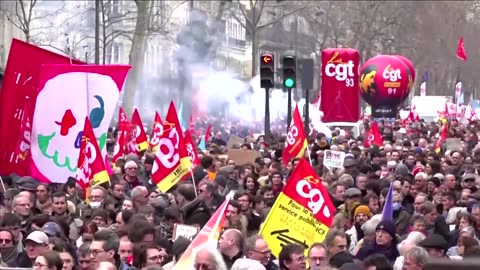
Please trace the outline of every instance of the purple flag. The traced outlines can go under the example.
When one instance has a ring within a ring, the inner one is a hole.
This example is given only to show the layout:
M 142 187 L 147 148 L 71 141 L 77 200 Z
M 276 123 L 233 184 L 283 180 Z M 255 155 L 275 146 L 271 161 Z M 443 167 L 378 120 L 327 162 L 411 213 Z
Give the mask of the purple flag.
M 391 183 L 389 189 L 385 202 L 384 207 L 382 213 L 382 221 L 387 220 L 393 221 L 393 183 Z

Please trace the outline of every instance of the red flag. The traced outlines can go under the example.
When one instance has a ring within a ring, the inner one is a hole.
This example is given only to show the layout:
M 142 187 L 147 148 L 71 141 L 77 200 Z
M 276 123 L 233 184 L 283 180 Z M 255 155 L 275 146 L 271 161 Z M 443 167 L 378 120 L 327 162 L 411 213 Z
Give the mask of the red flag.
M 125 113 L 122 107 L 120 107 L 119 110 L 118 128 L 118 129 L 122 131 L 126 131 L 130 126 L 131 125 L 127 115 Z
M 467 61 L 467 56 L 466 51 L 464 45 L 464 41 L 463 36 L 461 36 L 457 48 L 457 57 L 462 60 L 465 61 Z
M 163 124 L 163 129 L 164 131 L 161 137 L 152 170 L 152 179 L 161 192 L 166 192 L 174 185 L 181 180 L 183 176 L 189 172 L 190 166 L 190 158 L 187 152 L 184 138 L 182 134 L 182 129 L 178 119 L 177 113 L 173 102 L 171 102 L 169 108 L 166 118 Z
M 155 115 L 150 142 L 150 148 L 151 148 L 153 153 L 154 153 L 158 150 L 158 146 L 160 141 L 160 139 L 163 134 L 163 124 L 160 116 L 157 111 L 155 114 Z
M 24 108 L 22 113 L 20 126 L 19 133 L 16 150 L 15 154 L 16 154 L 18 158 L 17 163 L 22 165 L 27 168 L 31 165 L 29 163 L 31 160 L 31 153 L 30 151 L 31 147 L 31 143 L 30 141 L 32 129 L 31 126 L 31 114 L 30 114 L 28 98 L 26 98 Z
M 445 122 L 442 132 L 438 141 L 435 147 L 435 151 L 438 155 L 441 151 L 441 148 L 443 143 L 446 139 L 448 135 L 448 122 Z
M 205 143 L 207 144 L 209 140 L 211 133 L 212 125 L 210 122 L 205 133 Z
M 39 92 L 38 85 L 40 78 L 40 71 L 43 64 L 83 64 L 83 63 L 36 46 L 17 39 L 13 39 L 10 48 L 2 85 L 0 93 L 0 175 L 8 175 L 12 173 L 16 173 L 21 176 L 31 175 L 30 168 L 18 163 L 21 159 L 15 157 L 19 131 L 21 123 L 21 113 L 24 106 L 25 98 L 29 96 L 29 101 L 30 121 L 33 121 L 33 114 L 37 96 Z
M 114 154 L 112 159 L 112 163 L 116 163 L 118 159 L 122 158 L 126 153 L 125 154 L 126 144 L 126 132 L 120 131 L 119 131 L 117 135 L 116 144 L 114 150 Z
M 85 191 L 86 198 L 88 198 L 89 189 L 93 187 L 109 181 L 109 177 L 105 167 L 105 164 L 96 138 L 89 119 L 87 116 L 85 123 L 80 146 L 78 165 L 76 176 L 77 181 Z
M 328 192 L 322 183 L 321 179 L 315 172 L 309 163 L 305 159 L 301 159 L 293 171 L 282 192 L 278 195 L 277 199 L 269 212 L 259 234 L 263 236 L 271 248 L 273 255 L 278 256 L 285 242 L 298 244 L 307 247 L 314 243 L 323 241 L 333 221 L 335 215 L 336 209 L 331 200 Z
M 191 136 L 189 131 L 187 129 L 184 134 L 185 142 L 187 151 L 190 158 L 191 165 L 190 168 L 191 170 L 200 164 L 197 153 L 196 149 L 196 145 L 193 140 Z
M 367 133 L 367 139 L 364 144 L 365 147 L 369 147 L 372 145 L 382 146 L 383 144 L 383 139 L 379 131 L 378 126 L 376 122 L 373 122 L 371 126 L 369 131 Z
M 302 122 L 302 118 L 301 118 L 297 105 L 293 114 L 292 121 L 286 137 L 285 146 L 282 156 L 282 161 L 286 166 L 290 160 L 297 157 L 303 158 L 304 152 L 308 145 Z
M 149 145 L 145 131 L 142 121 L 139 114 L 138 110 L 135 107 L 132 117 L 132 123 L 134 130 L 134 134 L 135 140 L 137 147 L 137 151 L 139 152 L 147 150 Z
M 414 105 L 412 105 L 410 109 L 409 117 L 408 117 L 411 121 L 416 122 L 420 121 L 420 118 L 416 110 L 416 106 Z

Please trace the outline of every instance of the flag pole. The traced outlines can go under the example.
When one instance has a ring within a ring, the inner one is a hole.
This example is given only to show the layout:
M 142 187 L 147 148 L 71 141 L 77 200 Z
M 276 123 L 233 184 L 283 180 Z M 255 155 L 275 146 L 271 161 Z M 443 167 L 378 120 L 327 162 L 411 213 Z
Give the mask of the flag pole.
M 6 192 L 6 188 L 2 177 L 0 175 L 0 182 L 3 189 L 3 192 Z
M 311 157 L 311 153 L 308 144 L 307 146 L 307 152 L 309 160 L 311 166 L 313 166 Z

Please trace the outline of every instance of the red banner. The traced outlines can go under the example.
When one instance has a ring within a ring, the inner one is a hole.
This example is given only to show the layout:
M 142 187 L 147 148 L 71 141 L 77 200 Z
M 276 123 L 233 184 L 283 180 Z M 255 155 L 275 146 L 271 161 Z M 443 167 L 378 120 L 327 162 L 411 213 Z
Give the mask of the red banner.
M 321 110 L 323 114 L 322 122 L 357 122 L 360 118 L 360 107 L 359 84 L 358 70 L 359 64 L 359 54 L 357 50 L 349 49 L 330 48 L 322 51 L 321 62 L 322 60 L 322 72 L 321 76 L 322 80 L 321 97 Z
M 191 165 L 190 169 L 193 170 L 196 166 L 200 165 L 200 161 L 199 161 L 197 152 L 196 147 L 196 145 L 193 140 L 191 136 L 189 131 L 187 130 L 184 135 L 187 152 L 190 159 Z
M 76 175 L 77 182 L 81 185 L 84 190 L 86 195 L 88 195 L 88 191 L 90 187 L 93 187 L 109 181 L 109 176 L 106 169 L 99 146 L 90 121 L 87 116 L 85 122 L 80 148 L 78 162 L 78 167 Z
M 138 111 L 135 107 L 132 117 L 132 121 L 131 122 L 133 126 L 134 130 L 134 134 L 136 139 L 137 151 L 139 152 L 147 150 L 149 145 L 148 142 L 144 127 L 140 116 Z
M 157 185 L 161 192 L 166 192 L 174 185 L 183 178 L 183 176 L 189 172 L 190 166 L 190 158 L 187 152 L 186 146 L 181 126 L 179 122 L 176 110 L 173 102 L 171 102 L 169 108 L 166 118 L 163 124 L 163 129 L 164 131 L 159 141 L 158 150 L 156 154 L 155 161 L 152 170 L 152 179 Z
M 152 153 L 156 153 L 157 149 L 158 151 L 158 146 L 160 139 L 163 134 L 163 123 L 159 114 L 156 111 L 155 115 L 150 142 L 150 148 L 152 149 Z
M 304 129 L 302 122 L 302 119 L 297 106 L 296 105 L 293 115 L 292 121 L 289 128 L 286 139 L 285 143 L 285 147 L 282 156 L 282 160 L 285 166 L 286 166 L 291 159 L 296 158 L 302 158 L 305 150 L 308 146 Z
M 22 111 L 24 107 L 25 97 L 29 96 L 29 109 L 33 114 L 38 92 L 38 86 L 41 64 L 66 64 L 70 63 L 79 64 L 83 63 L 24 42 L 13 38 L 10 50 L 0 94 L 0 175 L 7 175 L 14 172 L 22 176 L 30 174 L 28 165 L 26 168 L 17 162 L 16 145 L 20 128 Z
M 28 169 L 30 165 L 31 157 L 31 135 L 32 131 L 31 124 L 32 115 L 29 109 L 28 98 L 26 98 L 24 107 L 21 119 L 21 123 L 19 131 L 19 135 L 17 141 L 17 147 L 16 154 L 18 157 L 18 164 Z

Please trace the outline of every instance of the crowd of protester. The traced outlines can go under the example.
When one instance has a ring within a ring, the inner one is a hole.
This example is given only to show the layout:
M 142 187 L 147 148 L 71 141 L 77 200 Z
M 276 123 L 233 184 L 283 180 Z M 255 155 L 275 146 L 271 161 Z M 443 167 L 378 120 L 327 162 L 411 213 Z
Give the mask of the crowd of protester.
M 182 236 L 174 237 L 174 224 L 185 224 L 202 228 L 223 202 L 227 194 L 234 192 L 233 198 L 228 204 L 223 230 L 216 249 L 201 249 L 196 252 L 191 269 L 216 270 L 235 269 L 269 270 L 336 269 L 390 269 L 421 270 L 430 260 L 440 258 L 455 260 L 480 256 L 479 234 L 480 230 L 480 178 L 476 170 L 480 168 L 480 151 L 477 134 L 480 126 L 477 122 L 462 123 L 452 119 L 448 137 L 461 139 L 454 150 L 445 142 L 439 154 L 435 150 L 442 124 L 417 122 L 403 127 L 400 122 L 390 123 L 378 122 L 383 138 L 383 146 L 363 147 L 365 138 L 353 138 L 349 132 L 332 131 L 332 134 L 312 133 L 306 156 L 330 193 L 331 198 L 337 209 L 333 224 L 323 242 L 313 244 L 305 252 L 304 247 L 293 244 L 285 245 L 277 256 L 272 256 L 269 244 L 257 233 L 299 159 L 292 159 L 286 167 L 281 162 L 284 140 L 279 135 L 267 140 L 263 135 L 255 139 L 246 128 L 214 126 L 214 133 L 206 151 L 199 151 L 200 166 L 193 170 L 193 179 L 184 179 L 167 193 L 160 193 L 150 178 L 155 156 L 150 153 L 142 153 L 141 157 L 131 154 L 118 161 L 108 183 L 92 188 L 85 203 L 83 191 L 72 177 L 64 184 L 44 184 L 29 176 L 8 175 L 2 177 L 0 217 L 0 245 L 1 265 L 10 267 L 59 270 L 78 270 L 175 269 L 175 265 L 192 241 Z M 245 138 L 245 143 L 231 146 L 235 148 L 259 150 L 262 156 L 247 164 L 236 164 L 235 160 L 228 159 L 227 141 L 231 133 Z M 329 168 L 322 166 L 325 150 L 346 151 L 346 156 L 342 168 Z M 382 219 L 382 210 L 391 183 L 393 187 L 393 221 Z

